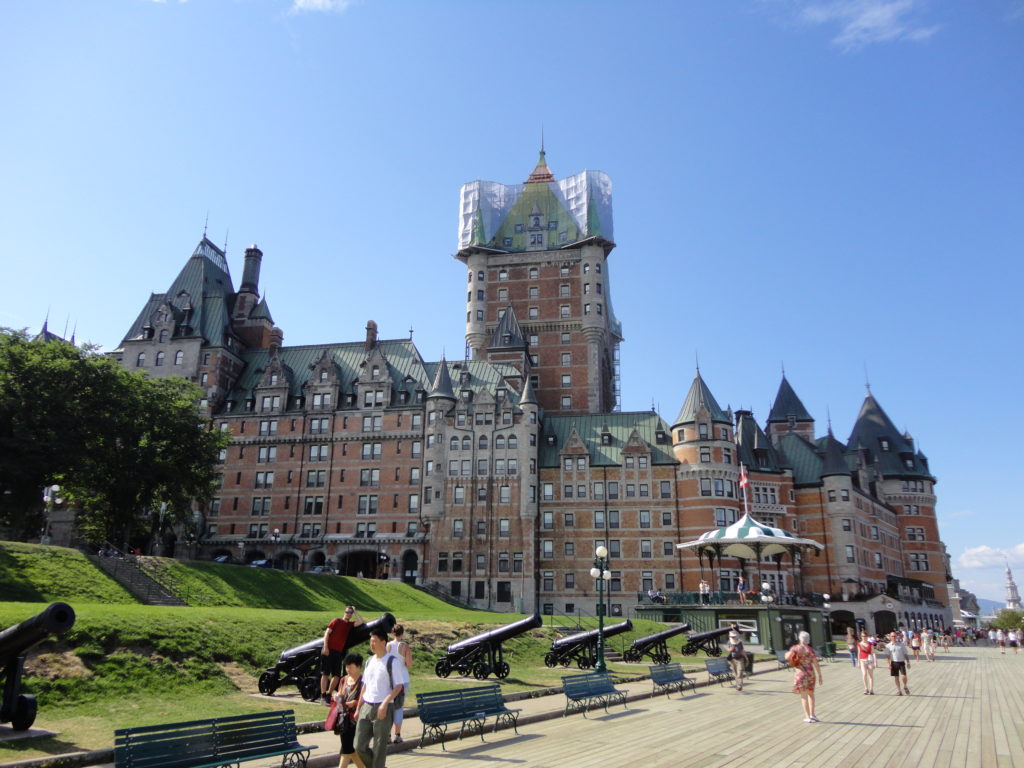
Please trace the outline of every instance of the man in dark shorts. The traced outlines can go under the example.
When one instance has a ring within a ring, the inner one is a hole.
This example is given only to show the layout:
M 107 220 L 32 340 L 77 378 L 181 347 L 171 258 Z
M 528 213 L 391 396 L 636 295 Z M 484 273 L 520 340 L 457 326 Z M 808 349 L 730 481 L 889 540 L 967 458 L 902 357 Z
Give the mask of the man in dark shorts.
M 909 650 L 899 634 L 894 631 L 889 634 L 889 641 L 886 649 L 888 653 L 890 675 L 894 679 L 898 696 L 911 694 L 907 684 L 907 671 L 909 667 Z M 903 679 L 903 692 L 900 688 L 900 678 L 901 674 Z
M 350 631 L 354 627 L 364 623 L 363 618 L 358 615 L 354 606 L 348 605 L 345 610 L 343 618 L 334 618 L 327 627 L 324 634 L 321 661 L 321 696 L 324 704 L 330 704 L 331 695 L 338 687 L 342 674 L 342 663 L 343 655 Z

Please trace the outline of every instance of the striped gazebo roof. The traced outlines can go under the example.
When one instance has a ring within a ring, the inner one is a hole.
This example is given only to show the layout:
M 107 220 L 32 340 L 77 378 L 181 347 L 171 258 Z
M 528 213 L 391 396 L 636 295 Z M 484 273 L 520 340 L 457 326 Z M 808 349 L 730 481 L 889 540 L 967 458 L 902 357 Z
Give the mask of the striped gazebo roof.
M 706 532 L 695 540 L 678 544 L 676 548 L 692 550 L 696 553 L 712 552 L 717 556 L 726 556 L 753 559 L 758 559 L 763 556 L 812 549 L 823 550 L 824 546 L 817 541 L 798 537 L 782 529 L 769 526 L 754 519 L 746 512 L 741 518 L 731 525 Z

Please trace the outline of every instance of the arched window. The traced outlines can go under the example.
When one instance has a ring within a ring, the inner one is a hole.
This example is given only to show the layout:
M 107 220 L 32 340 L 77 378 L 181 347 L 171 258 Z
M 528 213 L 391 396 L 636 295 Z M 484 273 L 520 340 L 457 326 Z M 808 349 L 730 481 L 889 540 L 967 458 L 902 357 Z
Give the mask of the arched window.
M 166 329 L 162 329 L 159 334 L 159 342 L 164 344 L 167 340 L 168 336 L 168 332 Z
M 471 442 L 469 436 L 462 438 L 462 450 L 471 450 Z
M 160 366 L 164 365 L 165 353 L 161 351 L 156 354 L 155 363 L 156 366 Z
M 459 450 L 459 441 L 457 437 L 452 437 L 450 441 L 450 450 L 455 451 Z
M 488 440 L 486 435 L 481 435 L 478 441 L 478 448 L 482 450 L 487 449 L 488 445 Z
M 140 352 L 137 357 L 136 367 L 144 367 L 146 362 L 146 352 Z
M 505 438 L 499 434 L 495 439 L 495 449 L 504 449 L 505 445 Z
M 508 271 L 503 269 L 498 272 L 498 281 L 504 281 L 508 279 Z
M 517 448 L 517 439 L 515 435 L 510 435 L 508 439 L 508 448 L 513 449 Z
M 175 354 L 174 361 L 174 365 L 183 365 L 183 350 L 178 350 Z

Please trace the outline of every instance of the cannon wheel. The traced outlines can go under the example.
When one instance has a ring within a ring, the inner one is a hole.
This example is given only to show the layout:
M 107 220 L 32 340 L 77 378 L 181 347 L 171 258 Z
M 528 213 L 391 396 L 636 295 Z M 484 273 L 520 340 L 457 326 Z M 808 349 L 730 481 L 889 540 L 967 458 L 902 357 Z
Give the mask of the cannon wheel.
M 626 650 L 623 655 L 625 662 L 635 663 L 641 661 L 641 655 L 634 649 L 631 648 Z
M 279 682 L 277 673 L 269 670 L 261 674 L 258 683 L 258 688 L 261 694 L 268 696 L 273 695 L 279 686 Z
M 14 711 L 10 721 L 13 729 L 17 731 L 25 731 L 30 729 L 35 720 L 38 707 L 37 701 L 33 695 L 22 694 L 17 697 L 14 708 Z
M 711 648 L 706 649 L 707 656 L 717 657 L 721 656 L 721 648 L 716 646 Z
M 440 659 L 435 666 L 435 673 L 438 677 L 447 678 L 451 674 L 452 668 L 450 662 L 446 659 Z
M 695 655 L 698 649 L 692 647 L 688 644 L 681 648 L 681 653 L 688 656 Z
M 309 702 L 315 702 L 321 697 L 320 682 L 319 677 L 310 676 L 302 679 L 298 685 L 300 693 L 303 699 Z
M 658 663 L 663 664 L 667 664 L 671 662 L 671 656 L 669 653 L 665 653 L 659 655 L 657 659 L 656 659 Z
M 564 667 L 569 667 L 573 659 L 569 656 L 565 656 L 559 659 L 559 663 Z
M 481 661 L 475 664 L 472 669 L 473 677 L 479 680 L 482 680 L 487 678 L 491 671 L 490 665 L 486 662 Z
M 558 659 L 557 655 L 553 652 L 548 652 L 544 657 L 544 662 L 545 666 L 549 668 L 555 668 L 558 664 Z
M 498 679 L 506 679 L 510 673 L 510 665 L 504 661 L 498 661 L 495 666 L 495 674 Z
M 577 661 L 578 667 L 582 670 L 589 669 L 592 665 L 591 659 L 586 656 L 580 656 Z

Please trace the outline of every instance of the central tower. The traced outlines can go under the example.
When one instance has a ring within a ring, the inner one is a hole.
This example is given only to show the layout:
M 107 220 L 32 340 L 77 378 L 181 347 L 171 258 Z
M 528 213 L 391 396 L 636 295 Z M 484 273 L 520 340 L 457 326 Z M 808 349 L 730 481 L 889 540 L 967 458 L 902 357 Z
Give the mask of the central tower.
M 585 171 L 557 181 L 548 168 L 543 148 L 536 166 L 523 184 L 509 185 L 485 181 L 473 181 L 462 186 L 459 219 L 459 249 L 455 256 L 467 266 L 466 356 L 514 365 L 530 378 L 539 404 L 548 412 L 575 413 L 600 413 L 618 409 L 618 345 L 622 338 L 621 325 L 612 311 L 608 257 L 613 248 L 611 182 L 603 171 Z

